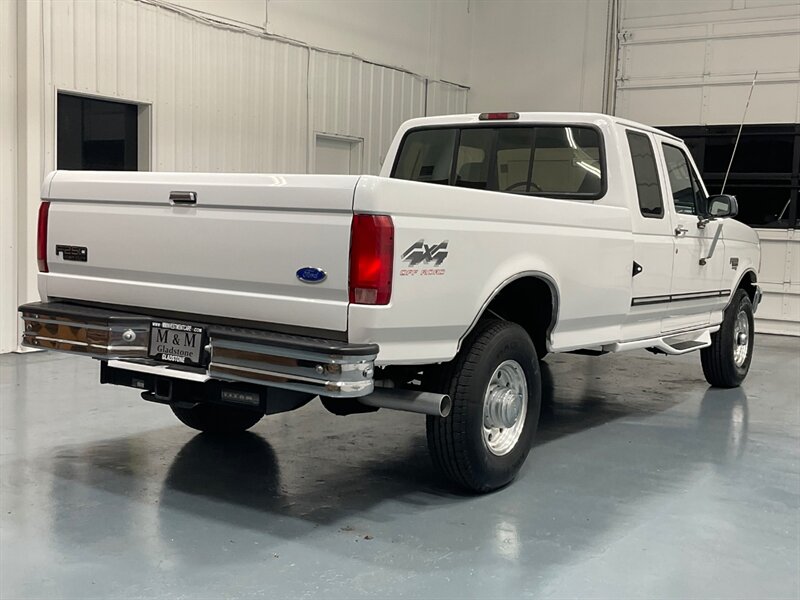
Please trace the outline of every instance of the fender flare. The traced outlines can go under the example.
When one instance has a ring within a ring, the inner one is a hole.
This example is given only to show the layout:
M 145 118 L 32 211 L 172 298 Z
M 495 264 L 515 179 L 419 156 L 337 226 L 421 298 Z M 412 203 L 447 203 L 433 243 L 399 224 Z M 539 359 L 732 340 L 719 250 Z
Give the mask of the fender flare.
M 528 277 L 541 279 L 547 284 L 551 292 L 552 302 L 551 313 L 552 311 L 551 321 L 546 331 L 545 340 L 549 351 L 550 347 L 550 337 L 558 321 L 560 304 L 560 294 L 558 286 L 553 277 L 544 272 L 532 270 L 520 272 L 507 278 L 500 283 L 483 303 L 477 312 L 469 326 L 459 339 L 457 345 L 457 354 L 461 349 L 462 343 L 475 327 L 483 314 L 494 299 L 509 285 L 515 281 Z

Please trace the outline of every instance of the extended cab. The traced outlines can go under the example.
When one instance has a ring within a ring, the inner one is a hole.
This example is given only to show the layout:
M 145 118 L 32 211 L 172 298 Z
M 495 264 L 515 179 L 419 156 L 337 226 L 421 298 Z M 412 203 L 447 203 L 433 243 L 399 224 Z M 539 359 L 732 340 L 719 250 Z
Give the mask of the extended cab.
M 428 414 L 427 431 L 432 460 L 457 484 L 479 492 L 495 489 L 513 480 L 530 449 L 540 410 L 540 361 L 547 353 L 574 352 L 597 354 L 637 349 L 676 355 L 700 349 L 704 373 L 712 386 L 737 387 L 748 373 L 753 350 L 753 314 L 758 304 L 759 242 L 753 230 L 732 219 L 737 209 L 735 197 L 708 194 L 682 141 L 657 129 L 605 115 L 576 113 L 486 113 L 417 119 L 406 122 L 395 136 L 380 176 L 356 176 L 56 171 L 43 182 L 38 238 L 40 302 L 20 306 L 25 325 L 22 345 L 86 355 L 101 360 L 101 382 L 138 388 L 145 399 L 168 404 L 182 422 L 201 431 L 236 432 L 252 427 L 262 416 L 295 409 L 318 397 L 329 411 L 342 415 L 388 408 Z

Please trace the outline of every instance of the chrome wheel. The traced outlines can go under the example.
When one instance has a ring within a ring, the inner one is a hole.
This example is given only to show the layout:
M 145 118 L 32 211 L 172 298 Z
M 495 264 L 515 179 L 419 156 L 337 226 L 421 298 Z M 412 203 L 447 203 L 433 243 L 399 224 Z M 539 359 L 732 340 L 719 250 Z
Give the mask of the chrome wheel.
M 512 451 L 519 440 L 524 426 L 528 401 L 528 389 L 526 376 L 520 364 L 513 360 L 506 360 L 497 367 L 491 377 L 484 396 L 483 423 L 483 439 L 486 446 L 493 455 L 502 456 Z
M 737 367 L 742 367 L 747 359 L 749 348 L 750 326 L 748 316 L 745 311 L 740 311 L 737 316 L 734 326 L 733 345 L 733 355 L 734 361 Z

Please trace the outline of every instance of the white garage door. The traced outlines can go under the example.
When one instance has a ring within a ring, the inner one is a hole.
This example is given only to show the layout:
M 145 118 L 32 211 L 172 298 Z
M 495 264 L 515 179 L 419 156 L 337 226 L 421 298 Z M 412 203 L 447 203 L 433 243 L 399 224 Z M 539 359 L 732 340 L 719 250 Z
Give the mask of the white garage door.
M 754 72 L 759 71 L 758 82 L 746 120 L 747 124 L 800 124 L 800 0 L 703 0 L 660 2 L 641 0 L 622 0 L 615 114 L 657 126 L 707 126 L 736 124 L 740 122 Z M 795 235 L 795 230 L 772 227 L 758 230 L 762 240 L 762 271 L 760 281 L 766 293 L 757 324 L 758 331 L 800 335 L 800 236 Z M 794 164 L 785 184 L 787 198 L 791 195 L 791 210 L 797 215 L 798 165 Z

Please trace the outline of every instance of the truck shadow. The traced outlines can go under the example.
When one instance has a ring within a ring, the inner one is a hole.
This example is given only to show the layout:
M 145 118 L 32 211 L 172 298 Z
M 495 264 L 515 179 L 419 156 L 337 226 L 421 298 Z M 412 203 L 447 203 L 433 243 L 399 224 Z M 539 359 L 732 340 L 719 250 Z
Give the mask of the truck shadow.
M 554 458 L 572 463 L 576 472 L 588 465 L 575 459 L 571 449 L 541 452 L 553 442 L 625 419 L 648 424 L 647 443 L 667 455 L 655 457 L 642 467 L 660 472 L 660 476 L 631 480 L 626 490 L 636 499 L 656 492 L 705 463 L 723 464 L 742 455 L 747 437 L 747 398 L 742 390 L 705 390 L 696 416 L 655 426 L 647 420 L 683 401 L 666 393 L 668 382 L 661 382 L 667 396 L 636 400 L 620 397 L 592 385 L 593 372 L 582 372 L 583 384 L 573 376 L 571 386 L 554 384 L 569 371 L 564 365 L 543 366 L 543 409 L 533 458 L 514 485 L 494 495 L 479 497 L 467 496 L 444 484 L 428 458 L 420 416 L 382 413 L 335 419 L 317 405 L 258 426 L 255 433 L 226 438 L 171 428 L 90 444 L 61 448 L 51 460 L 55 475 L 52 492 L 54 510 L 66 510 L 103 492 L 123 496 L 110 528 L 121 535 L 137 521 L 124 513 L 136 513 L 135 501 L 152 503 L 160 537 L 165 540 L 187 540 L 185 518 L 256 530 L 291 539 L 303 536 L 321 526 L 352 532 L 354 522 L 367 520 L 378 528 L 440 508 L 473 503 L 487 507 L 507 506 L 512 512 L 525 505 L 544 519 L 562 499 L 554 496 L 562 472 L 547 463 Z M 592 460 L 618 461 L 617 452 L 632 449 L 619 447 L 619 436 L 600 434 L 602 441 L 592 448 Z M 66 545 L 86 541 L 79 529 L 65 527 Z M 300 417 L 305 434 L 299 435 L 291 428 L 292 419 Z M 63 514 L 54 523 L 67 523 L 70 515 Z M 607 493 L 599 481 L 595 494 Z M 680 444 L 680 453 L 669 452 Z
M 630 510 L 710 464 L 723 469 L 741 457 L 747 441 L 747 398 L 743 390 L 688 390 L 679 369 L 667 371 L 655 389 L 637 395 L 613 385 L 614 374 L 607 374 L 597 383 L 603 364 L 576 370 L 574 356 L 543 366 L 543 406 L 535 448 L 518 480 L 509 488 L 487 496 L 466 496 L 444 483 L 428 459 L 422 417 L 388 411 L 335 419 L 316 402 L 295 413 L 267 418 L 249 434 L 224 438 L 173 427 L 98 442 L 61 447 L 46 460 L 54 475 L 50 492 L 56 541 L 66 553 L 75 544 L 94 544 L 99 530 L 82 526 L 74 508 L 105 502 L 103 538 L 126 539 L 137 535 L 144 521 L 161 547 L 194 562 L 210 531 L 226 542 L 236 531 L 289 540 L 317 536 L 316 529 L 348 539 L 387 535 L 409 545 L 409 569 L 423 568 L 430 556 L 412 549 L 422 545 L 432 553 L 464 550 L 478 538 L 491 539 L 502 532 L 501 557 L 508 551 L 507 539 L 539 539 L 543 531 L 554 531 L 544 543 L 551 544 L 567 534 L 577 515 L 587 511 L 580 498 L 593 497 L 592 523 L 583 525 L 585 542 L 602 535 Z M 458 537 L 438 540 L 425 531 L 425 524 L 442 520 Z M 546 562 L 552 564 L 568 559 L 557 554 L 577 541 L 563 539 Z M 413 541 L 402 531 L 417 528 Z M 227 560 L 217 553 L 209 561 Z M 110 494 L 119 501 L 106 502 Z

